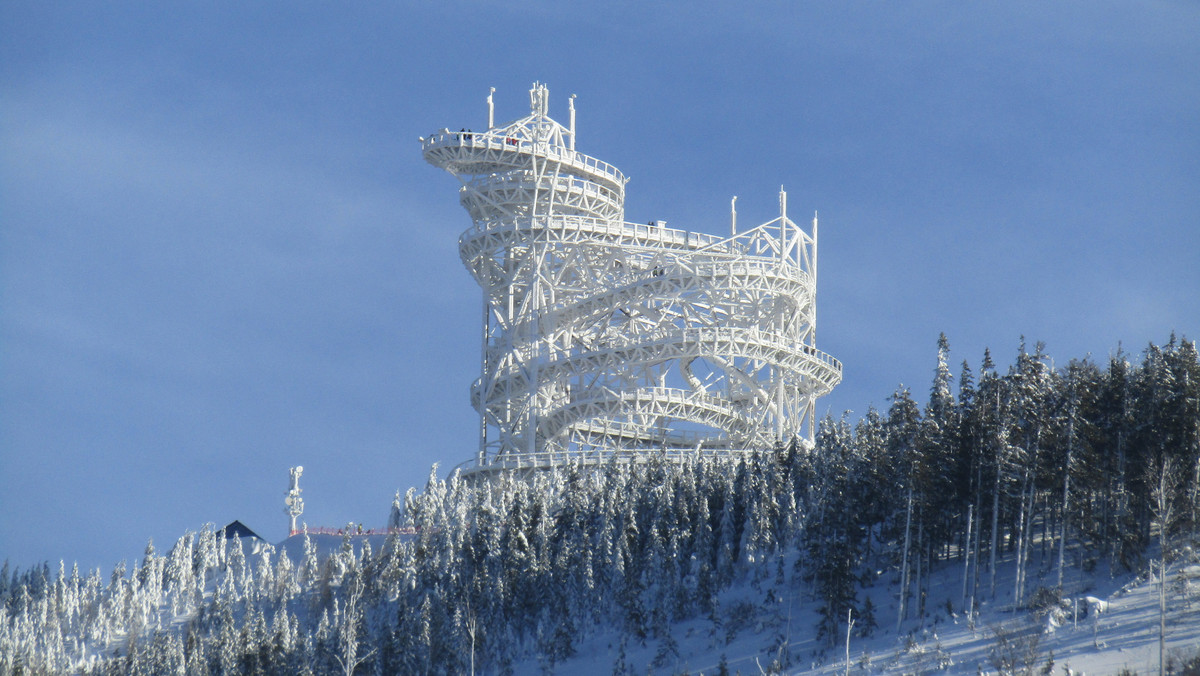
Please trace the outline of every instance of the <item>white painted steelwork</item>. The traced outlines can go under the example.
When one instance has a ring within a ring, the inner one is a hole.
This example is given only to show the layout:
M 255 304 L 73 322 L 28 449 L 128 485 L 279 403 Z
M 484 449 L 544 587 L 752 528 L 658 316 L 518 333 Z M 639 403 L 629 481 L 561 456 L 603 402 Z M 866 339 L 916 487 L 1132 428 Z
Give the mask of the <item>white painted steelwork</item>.
M 654 450 L 676 459 L 699 453 L 733 453 L 765 449 L 796 436 L 812 445 L 816 400 L 841 381 L 841 363 L 815 348 L 817 247 L 817 219 L 808 233 L 787 217 L 786 193 L 779 191 L 780 217 L 739 234 L 733 211 L 729 238 L 668 228 L 661 221 L 646 225 L 623 222 L 626 178 L 616 167 L 575 151 L 574 96 L 570 100 L 570 127 L 564 127 L 548 117 L 548 90 L 536 83 L 531 91 L 531 114 L 495 128 L 492 95 L 488 96 L 488 130 L 481 132 L 444 130 L 421 139 L 425 159 L 460 179 L 460 200 L 475 224 L 459 237 L 460 256 L 483 290 L 482 368 L 470 394 L 481 417 L 478 455 L 465 467 L 468 472 L 543 468 L 579 459 L 599 464 L 615 456 L 632 461 Z

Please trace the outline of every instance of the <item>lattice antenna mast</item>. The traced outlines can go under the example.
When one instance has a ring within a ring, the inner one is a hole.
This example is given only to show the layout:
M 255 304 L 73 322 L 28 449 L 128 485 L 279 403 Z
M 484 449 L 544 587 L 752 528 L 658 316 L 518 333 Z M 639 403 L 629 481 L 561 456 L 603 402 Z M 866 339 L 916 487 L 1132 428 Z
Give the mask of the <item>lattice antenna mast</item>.
M 721 237 L 667 228 L 661 220 L 647 225 L 624 222 L 625 176 L 613 166 L 576 151 L 574 95 L 569 100 L 569 127 L 550 119 L 547 87 L 536 82 L 530 92 L 530 115 L 496 128 L 492 95 L 488 96 L 488 128 L 485 132 L 443 130 L 421 140 L 426 159 L 461 180 L 460 199 L 475 224 L 459 237 L 460 257 L 483 290 L 481 375 L 471 389 L 472 403 L 480 414 L 480 446 L 471 471 L 550 466 L 576 458 L 599 463 L 611 457 L 632 458 L 649 449 L 677 456 L 763 449 L 797 436 L 812 444 L 816 398 L 832 389 L 841 378 L 841 363 L 815 348 L 816 229 L 810 235 L 788 218 L 786 193 L 780 190 L 780 217 L 739 234 L 732 201 L 730 236 Z
M 302 489 L 298 487 L 298 482 L 303 470 L 302 466 L 290 467 L 290 488 L 285 497 L 285 507 L 284 512 L 290 517 L 289 535 L 297 533 L 297 518 L 303 514 L 304 507 L 301 495 Z

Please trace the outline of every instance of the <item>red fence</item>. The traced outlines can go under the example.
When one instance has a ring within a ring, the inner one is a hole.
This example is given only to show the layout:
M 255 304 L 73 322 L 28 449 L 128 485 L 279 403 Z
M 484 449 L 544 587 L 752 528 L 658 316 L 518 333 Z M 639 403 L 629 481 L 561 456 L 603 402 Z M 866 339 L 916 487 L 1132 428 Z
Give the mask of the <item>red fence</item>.
M 341 537 L 347 534 L 353 536 L 392 535 L 416 535 L 419 531 L 414 527 L 390 528 L 377 529 L 349 528 L 306 527 L 307 528 L 290 531 L 289 537 L 299 535 L 329 535 Z

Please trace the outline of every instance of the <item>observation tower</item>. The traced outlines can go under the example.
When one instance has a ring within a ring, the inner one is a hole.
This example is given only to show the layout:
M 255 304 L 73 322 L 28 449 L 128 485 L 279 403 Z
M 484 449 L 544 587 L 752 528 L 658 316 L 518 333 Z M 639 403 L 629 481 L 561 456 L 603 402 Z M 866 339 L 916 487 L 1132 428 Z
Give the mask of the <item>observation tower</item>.
M 460 179 L 460 200 L 474 224 L 459 237 L 460 257 L 483 291 L 480 378 L 471 386 L 471 403 L 480 414 L 478 455 L 464 466 L 466 473 L 537 469 L 574 462 L 603 463 L 614 457 L 631 461 L 657 451 L 673 458 L 763 450 L 796 437 L 812 446 L 816 400 L 841 382 L 841 363 L 816 348 L 817 220 L 808 232 L 787 217 L 786 193 L 780 190 L 778 218 L 739 233 L 733 208 L 728 237 L 668 228 L 663 221 L 640 225 L 623 221 L 626 178 L 616 167 L 576 150 L 574 95 L 569 100 L 567 127 L 548 117 L 548 89 L 536 83 L 530 91 L 530 114 L 497 127 L 490 93 L 486 131 L 442 130 L 420 140 L 425 160 Z

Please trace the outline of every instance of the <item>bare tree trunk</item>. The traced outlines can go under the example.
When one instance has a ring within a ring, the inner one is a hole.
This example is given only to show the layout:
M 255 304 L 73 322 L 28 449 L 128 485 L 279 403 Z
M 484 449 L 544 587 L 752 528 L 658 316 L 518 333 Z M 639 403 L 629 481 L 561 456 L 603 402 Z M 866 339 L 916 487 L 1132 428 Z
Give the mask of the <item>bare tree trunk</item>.
M 968 582 L 970 575 L 970 559 L 973 519 L 973 504 L 968 504 L 966 541 L 963 553 L 964 569 L 963 578 L 961 608 L 967 608 L 967 600 Z
M 474 676 L 475 670 L 475 651 L 477 628 L 477 618 L 468 605 L 467 610 L 467 616 L 466 627 L 471 643 L 470 666 L 470 675 Z
M 1017 546 L 1015 566 L 1014 583 L 1013 602 L 1014 606 L 1019 604 L 1020 600 L 1022 584 L 1023 552 L 1024 539 L 1023 535 L 1025 522 L 1024 492 L 1022 492 L 1020 503 L 1018 524 L 1017 525 Z
M 910 545 L 911 522 L 913 502 L 912 489 L 910 485 L 908 492 L 905 531 L 905 538 L 902 557 L 902 575 L 899 605 L 897 619 L 897 633 L 899 633 L 903 621 L 906 617 L 907 609 L 908 575 L 909 571 L 908 560 Z
M 1125 377 L 1122 390 L 1121 423 L 1118 428 L 1117 441 L 1117 451 L 1118 457 L 1117 466 L 1117 485 L 1113 533 L 1119 533 L 1123 524 L 1122 522 L 1128 506 L 1128 482 L 1126 474 L 1125 424 L 1128 414 L 1128 377 Z M 1116 547 L 1111 551 L 1109 570 L 1110 578 L 1114 576 L 1115 566 L 1115 558 L 1119 558 L 1122 545 L 1118 539 Z
M 849 676 L 850 670 L 850 641 L 851 633 L 854 623 L 852 616 L 852 609 L 847 609 L 847 628 L 846 635 L 845 658 L 845 676 Z
M 1031 526 L 1033 492 L 1027 470 L 1021 495 L 1017 533 L 1017 551 L 1015 583 L 1013 603 L 1016 605 L 1022 603 L 1025 584 L 1026 562 L 1028 554 Z
M 1070 470 L 1073 458 L 1074 434 L 1074 416 L 1068 424 L 1068 447 L 1064 473 L 1063 497 L 1060 524 L 1058 559 L 1057 586 L 1061 593 L 1063 586 L 1063 576 L 1065 545 L 1067 534 L 1067 525 L 1069 505 L 1070 485 Z
M 1000 474 L 999 463 L 997 463 L 997 472 L 993 495 L 991 532 L 990 541 L 989 563 L 990 581 L 990 592 L 993 600 L 996 592 L 996 552 L 998 544 L 999 495 L 1000 491 Z
M 969 621 L 973 630 L 974 624 L 974 617 L 975 607 L 977 602 L 980 579 L 980 559 L 982 518 L 980 502 L 980 497 L 977 493 L 976 498 L 975 523 L 975 530 L 976 534 L 973 555 L 975 567 L 971 585 L 970 601 L 970 605 L 969 609 L 971 614 Z
M 1174 501 L 1175 486 L 1177 481 L 1175 476 L 1176 468 L 1172 459 L 1164 458 L 1147 469 L 1147 481 L 1151 486 L 1151 505 L 1158 528 L 1160 551 L 1160 562 L 1159 598 L 1160 604 L 1159 641 L 1159 675 L 1164 675 L 1166 598 L 1165 592 L 1167 572 L 1168 537 L 1175 518 Z
M 916 574 L 918 609 L 918 618 L 922 627 L 924 626 L 925 610 L 925 596 L 923 582 L 923 568 L 922 564 L 925 557 L 925 549 L 923 535 L 923 522 L 918 522 L 917 549 L 917 569 Z
M 1050 545 L 1050 533 L 1052 529 L 1051 519 L 1052 513 L 1050 506 L 1050 497 L 1047 493 L 1042 499 L 1044 512 L 1045 516 L 1041 522 L 1042 528 L 1042 532 L 1040 557 L 1043 562 L 1048 558 L 1048 553 Z M 1036 511 L 1031 508 L 1031 518 Z M 1036 497 L 1037 492 L 1033 493 Z
M 1165 556 L 1159 562 L 1160 570 L 1159 598 L 1160 612 L 1159 635 L 1159 676 L 1164 676 L 1165 634 L 1166 598 L 1165 594 L 1166 578 L 1166 565 Z

